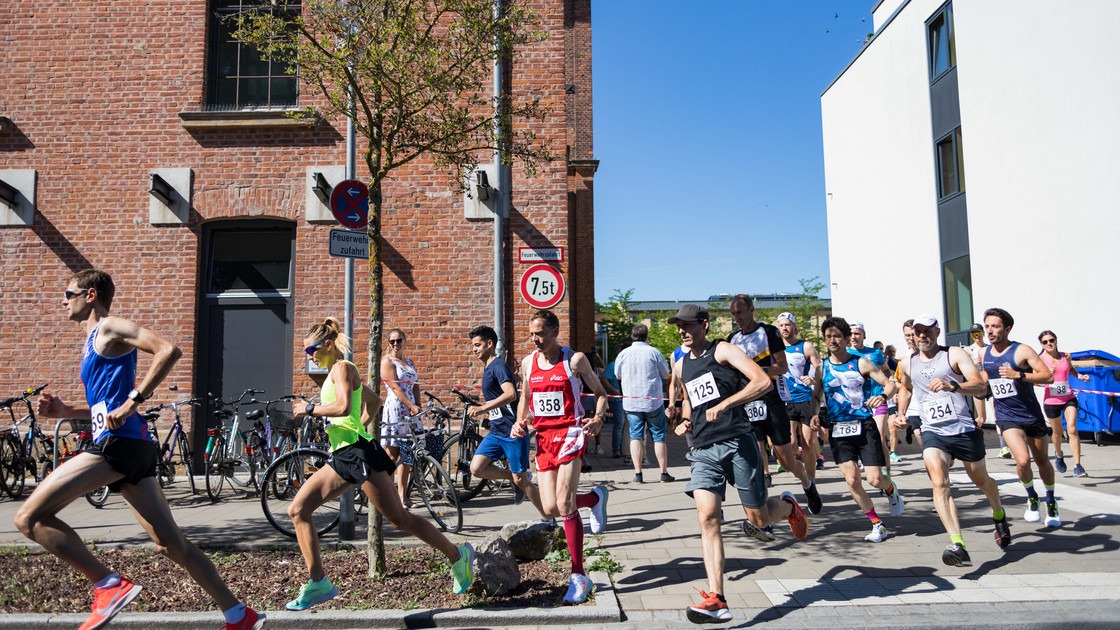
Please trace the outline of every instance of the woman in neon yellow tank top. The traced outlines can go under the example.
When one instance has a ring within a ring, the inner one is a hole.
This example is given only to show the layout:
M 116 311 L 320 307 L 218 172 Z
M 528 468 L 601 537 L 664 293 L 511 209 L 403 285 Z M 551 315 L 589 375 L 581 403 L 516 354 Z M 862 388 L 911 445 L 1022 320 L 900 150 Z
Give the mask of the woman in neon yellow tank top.
M 452 564 L 453 593 L 464 593 L 472 581 L 473 551 L 469 543 L 456 547 L 427 520 L 412 515 L 402 506 L 390 476 L 396 466 L 379 444 L 365 429 L 361 422 L 363 384 L 354 364 L 342 359 L 350 351 L 350 341 L 335 318 L 328 318 L 321 323 L 313 325 L 304 340 L 305 350 L 315 364 L 328 370 L 329 374 L 322 387 L 320 404 L 309 404 L 302 410 L 296 410 L 295 416 L 317 415 L 326 417 L 330 424 L 328 431 L 331 455 L 327 464 L 312 475 L 300 489 L 289 508 L 300 549 L 308 569 L 310 579 L 300 590 L 296 598 L 285 606 L 290 610 L 303 610 L 337 596 L 339 592 L 325 575 L 316 532 L 311 516 L 318 507 L 336 498 L 352 486 L 359 485 L 377 511 L 384 515 L 396 529 L 410 533 L 444 554 Z

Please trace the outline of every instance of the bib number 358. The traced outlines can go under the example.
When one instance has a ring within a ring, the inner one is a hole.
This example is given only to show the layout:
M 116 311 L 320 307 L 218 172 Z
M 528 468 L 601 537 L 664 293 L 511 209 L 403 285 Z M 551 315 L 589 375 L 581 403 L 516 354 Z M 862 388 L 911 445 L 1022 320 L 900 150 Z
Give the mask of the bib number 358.
M 564 405 L 563 392 L 557 391 L 551 392 L 533 392 L 533 403 L 534 415 L 538 417 L 555 417 L 563 415 L 564 411 Z

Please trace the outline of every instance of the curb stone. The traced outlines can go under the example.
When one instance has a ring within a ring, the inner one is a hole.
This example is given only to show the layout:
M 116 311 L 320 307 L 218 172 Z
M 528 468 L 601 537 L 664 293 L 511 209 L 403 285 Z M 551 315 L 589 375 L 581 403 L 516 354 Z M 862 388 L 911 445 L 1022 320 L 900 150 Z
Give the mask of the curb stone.
M 341 630 L 353 628 L 427 628 L 464 626 L 481 627 L 502 627 L 506 626 L 603 624 L 621 622 L 621 611 L 609 575 L 593 571 L 589 575 L 596 587 L 594 603 L 576 607 L 383 610 L 350 611 L 346 610 L 327 610 L 312 612 L 266 611 L 268 630 Z M 113 618 L 112 628 L 121 628 L 173 630 L 193 630 L 218 626 L 222 623 L 220 614 L 213 612 L 191 612 L 187 613 L 122 613 Z M 85 620 L 86 613 L 64 614 L 17 614 L 0 616 L 0 630 L 41 630 L 72 629 Z

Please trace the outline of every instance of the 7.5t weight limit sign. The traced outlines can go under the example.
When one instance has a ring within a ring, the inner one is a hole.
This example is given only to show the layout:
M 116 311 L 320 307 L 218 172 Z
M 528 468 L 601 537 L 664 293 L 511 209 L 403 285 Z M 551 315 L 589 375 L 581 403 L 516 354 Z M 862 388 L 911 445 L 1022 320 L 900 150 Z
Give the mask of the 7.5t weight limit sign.
M 550 308 L 560 302 L 564 295 L 565 287 L 563 276 L 551 266 L 546 264 L 538 264 L 527 269 L 521 278 L 520 287 L 521 296 L 527 303 L 536 308 Z

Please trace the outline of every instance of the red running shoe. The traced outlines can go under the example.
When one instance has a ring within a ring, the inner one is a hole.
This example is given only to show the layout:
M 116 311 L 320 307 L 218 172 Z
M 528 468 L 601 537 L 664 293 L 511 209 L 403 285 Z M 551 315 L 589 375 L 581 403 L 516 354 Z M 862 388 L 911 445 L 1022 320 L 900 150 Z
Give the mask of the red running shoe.
M 116 585 L 111 587 L 94 589 L 94 600 L 91 614 L 77 630 L 93 630 L 104 626 L 109 623 L 116 614 L 136 597 L 143 588 L 124 578 L 120 578 L 120 582 Z
M 791 514 L 787 519 L 790 525 L 792 533 L 796 539 L 801 540 L 807 537 L 809 529 L 808 521 L 803 511 L 792 494 L 788 491 L 782 493 L 781 498 L 791 504 L 792 508 Z
M 260 614 L 246 606 L 245 616 L 239 622 L 233 623 L 226 623 L 225 630 L 260 630 L 263 626 L 266 619 L 266 615 Z
M 694 623 L 723 623 L 731 620 L 731 614 L 725 601 L 716 593 L 710 593 L 700 590 L 700 594 L 703 600 L 698 606 L 688 606 L 686 613 L 688 620 Z

